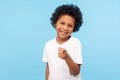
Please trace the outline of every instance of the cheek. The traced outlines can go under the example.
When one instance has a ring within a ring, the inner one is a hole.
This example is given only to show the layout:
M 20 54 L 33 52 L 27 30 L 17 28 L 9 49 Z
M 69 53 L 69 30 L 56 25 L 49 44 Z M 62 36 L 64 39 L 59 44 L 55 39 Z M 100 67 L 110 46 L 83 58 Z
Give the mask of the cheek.
M 74 28 L 73 28 L 69 31 L 73 32 Z
M 74 31 L 75 27 L 72 29 L 72 33 Z

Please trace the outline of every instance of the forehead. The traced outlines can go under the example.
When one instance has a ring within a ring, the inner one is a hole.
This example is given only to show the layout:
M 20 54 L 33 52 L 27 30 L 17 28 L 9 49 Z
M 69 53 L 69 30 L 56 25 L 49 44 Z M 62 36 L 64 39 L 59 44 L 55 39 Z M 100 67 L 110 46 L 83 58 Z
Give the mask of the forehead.
M 62 21 L 74 24 L 75 22 L 75 20 L 72 16 L 68 15 L 64 14 L 66 15 L 61 15 L 58 20 L 61 21 Z

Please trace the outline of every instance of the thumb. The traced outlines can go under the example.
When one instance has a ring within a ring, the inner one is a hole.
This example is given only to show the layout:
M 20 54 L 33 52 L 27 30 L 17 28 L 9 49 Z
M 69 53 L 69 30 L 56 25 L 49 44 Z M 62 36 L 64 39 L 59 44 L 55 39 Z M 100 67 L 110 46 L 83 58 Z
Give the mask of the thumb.
M 63 52 L 63 48 L 59 47 L 58 50 L 59 53 L 62 53 Z

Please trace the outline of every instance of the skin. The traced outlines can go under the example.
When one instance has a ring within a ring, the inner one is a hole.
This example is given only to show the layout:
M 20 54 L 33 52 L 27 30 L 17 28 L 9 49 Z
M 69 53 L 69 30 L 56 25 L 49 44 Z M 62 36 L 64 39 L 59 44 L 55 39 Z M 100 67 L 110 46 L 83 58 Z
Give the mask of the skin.
M 66 15 L 62 15 L 54 25 L 56 29 L 57 36 L 56 40 L 59 44 L 63 44 L 65 42 L 70 38 L 74 28 L 75 24 L 75 20 L 72 16 Z M 80 70 L 80 64 L 76 64 L 72 59 L 70 55 L 68 54 L 67 50 L 61 47 L 59 48 L 58 49 L 58 57 L 64 60 L 65 60 L 65 61 L 67 64 L 69 68 L 70 73 L 74 75 L 75 75 L 79 74 Z M 46 80 L 48 80 L 49 72 L 49 67 L 47 62 L 46 71 Z
M 46 67 L 46 80 L 50 79 L 48 78 L 49 76 L 49 67 L 47 62 Z
M 54 26 L 56 27 L 57 37 L 56 39 L 59 44 L 61 44 L 67 41 L 70 37 L 72 33 L 74 28 L 75 22 L 74 18 L 70 17 L 72 16 L 67 15 L 64 15 L 60 16 L 60 17 Z

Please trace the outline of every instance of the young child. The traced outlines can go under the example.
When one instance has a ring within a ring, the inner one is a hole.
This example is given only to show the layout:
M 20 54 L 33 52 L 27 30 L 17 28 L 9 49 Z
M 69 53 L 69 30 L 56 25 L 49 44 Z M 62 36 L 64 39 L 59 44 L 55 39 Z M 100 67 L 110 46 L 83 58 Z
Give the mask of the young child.
M 56 32 L 57 36 L 53 39 L 47 42 L 45 45 L 42 61 L 46 62 L 46 80 L 81 80 L 80 72 L 80 68 L 82 63 L 81 49 L 81 45 L 80 41 L 76 38 L 70 35 L 74 32 L 78 31 L 82 24 L 82 14 L 80 10 L 76 5 L 70 4 L 65 4 L 67 5 L 62 5 L 56 8 L 54 13 L 52 15 L 51 19 L 51 23 L 56 30 Z

